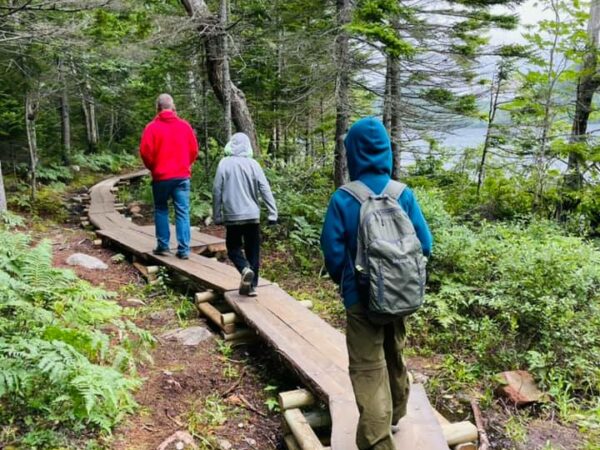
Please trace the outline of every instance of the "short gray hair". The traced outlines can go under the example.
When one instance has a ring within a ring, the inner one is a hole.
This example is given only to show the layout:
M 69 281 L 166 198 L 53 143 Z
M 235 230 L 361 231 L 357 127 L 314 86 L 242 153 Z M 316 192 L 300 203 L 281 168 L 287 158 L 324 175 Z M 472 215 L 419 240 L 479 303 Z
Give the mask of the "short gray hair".
M 175 108 L 174 100 L 173 100 L 172 96 L 166 93 L 165 93 L 158 95 L 156 102 L 156 107 L 157 111 L 170 110 L 174 110 Z

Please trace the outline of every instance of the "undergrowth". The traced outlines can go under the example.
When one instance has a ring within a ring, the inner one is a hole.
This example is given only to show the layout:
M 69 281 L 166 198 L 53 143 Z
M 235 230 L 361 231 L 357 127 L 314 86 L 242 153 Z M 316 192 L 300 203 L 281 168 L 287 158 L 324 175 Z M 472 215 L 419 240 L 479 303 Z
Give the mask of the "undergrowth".
M 136 372 L 136 357 L 147 356 L 145 350 L 154 340 L 150 335 L 122 317 L 122 309 L 110 299 L 113 295 L 77 278 L 73 271 L 52 268 L 52 246 L 47 240 L 32 246 L 30 236 L 1 228 L 0 233 L 0 425 L 0 442 L 34 449 L 60 447 L 80 448 L 75 442 L 85 434 L 87 443 L 93 441 L 90 437 L 108 433 L 127 414 L 133 411 L 136 405 L 131 392 L 141 384 Z

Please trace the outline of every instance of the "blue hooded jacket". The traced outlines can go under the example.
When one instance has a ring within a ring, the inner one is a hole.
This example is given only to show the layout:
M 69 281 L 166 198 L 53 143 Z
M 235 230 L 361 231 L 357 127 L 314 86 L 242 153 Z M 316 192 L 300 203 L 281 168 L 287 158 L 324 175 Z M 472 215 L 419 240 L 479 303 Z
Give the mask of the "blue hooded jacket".
M 354 262 L 356 257 L 360 207 L 359 202 L 345 191 L 338 189 L 330 200 L 321 236 L 321 247 L 324 255 L 326 268 L 334 282 L 339 285 L 346 309 L 359 301 L 358 285 L 354 270 Z M 389 137 L 382 123 L 374 118 L 363 118 L 355 123 L 350 129 L 344 141 L 346 149 L 348 168 L 351 181 L 360 180 L 370 188 L 374 193 L 379 194 L 384 190 L 391 178 L 392 164 L 392 155 Z M 399 198 L 399 204 L 411 220 L 421 244 L 425 256 L 430 256 L 432 247 L 432 236 L 418 203 L 412 191 L 407 187 Z

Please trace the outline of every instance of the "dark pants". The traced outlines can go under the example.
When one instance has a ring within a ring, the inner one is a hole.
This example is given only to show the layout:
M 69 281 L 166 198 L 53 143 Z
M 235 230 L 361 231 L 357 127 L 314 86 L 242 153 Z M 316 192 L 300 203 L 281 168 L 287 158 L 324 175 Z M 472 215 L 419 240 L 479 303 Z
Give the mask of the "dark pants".
M 383 325 L 374 324 L 368 317 L 366 308 L 360 303 L 347 308 L 347 321 L 346 336 L 349 358 L 349 372 L 360 415 L 357 431 L 356 441 L 359 450 L 395 450 L 391 432 L 391 425 L 397 423 L 406 413 L 409 390 L 408 376 L 402 353 L 404 348 L 406 335 L 404 317 Z
M 243 224 L 241 225 L 226 225 L 226 247 L 228 252 L 228 256 L 240 273 L 247 267 L 251 268 L 255 274 L 252 286 L 257 287 L 259 277 L 260 255 L 260 231 L 259 224 Z
M 155 211 L 155 227 L 157 242 L 157 249 L 162 250 L 169 249 L 170 237 L 169 214 L 168 200 L 172 199 L 175 211 L 175 223 L 178 246 L 177 253 L 181 255 L 188 255 L 190 252 L 190 222 L 189 215 L 190 193 L 190 179 L 171 179 L 152 183 L 152 187 Z

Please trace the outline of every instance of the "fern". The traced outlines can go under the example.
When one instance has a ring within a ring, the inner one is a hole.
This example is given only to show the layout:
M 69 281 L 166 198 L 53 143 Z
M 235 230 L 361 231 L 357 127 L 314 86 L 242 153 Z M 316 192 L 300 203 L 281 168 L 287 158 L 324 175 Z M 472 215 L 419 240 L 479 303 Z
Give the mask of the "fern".
M 123 312 L 120 306 L 111 300 L 114 295 L 78 279 L 72 271 L 57 269 L 52 266 L 52 246 L 45 240 L 33 247 L 28 235 L 0 230 L 0 423 L 18 423 L 22 446 L 36 436 L 62 428 L 80 430 L 84 427 L 109 432 L 113 426 L 136 407 L 132 392 L 141 383 L 136 377 L 136 357 L 147 357 L 146 349 L 155 341 L 150 334 L 121 318 Z

